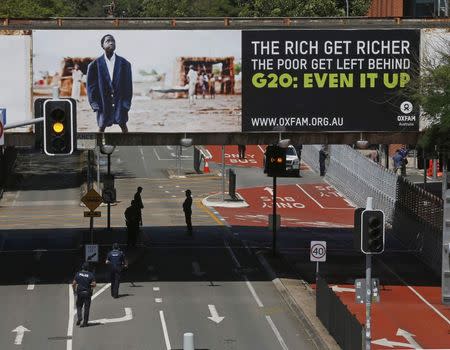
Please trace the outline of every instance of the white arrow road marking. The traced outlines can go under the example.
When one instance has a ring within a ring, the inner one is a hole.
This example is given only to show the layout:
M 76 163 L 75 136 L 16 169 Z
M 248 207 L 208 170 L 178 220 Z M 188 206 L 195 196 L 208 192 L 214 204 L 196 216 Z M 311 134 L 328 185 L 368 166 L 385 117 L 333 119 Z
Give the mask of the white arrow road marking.
M 386 338 L 378 339 L 374 341 L 370 342 L 377 345 L 388 347 L 391 348 L 397 347 L 401 347 L 417 349 L 423 349 L 416 341 L 413 337 L 414 337 L 414 334 L 410 333 L 407 331 L 400 328 L 398 328 L 396 335 L 404 338 L 409 342 L 405 343 L 401 342 L 391 341 Z
M 23 340 L 24 334 L 25 332 L 29 332 L 31 331 L 21 325 L 12 330 L 13 334 L 14 332 L 17 333 L 15 339 L 14 344 L 17 345 L 21 345 Z
M 410 344 L 411 345 L 415 347 L 415 349 L 422 349 L 422 347 L 417 343 L 413 337 L 415 336 L 415 335 L 407 331 L 400 328 L 397 331 L 396 335 L 402 337 L 406 339 Z
M 264 190 L 265 191 L 269 192 L 270 195 L 273 196 L 273 188 L 269 187 L 265 187 Z
M 124 308 L 125 312 L 125 316 L 117 318 L 108 319 L 106 318 L 97 320 L 93 320 L 89 322 L 91 323 L 98 323 L 102 324 L 113 323 L 129 321 L 133 319 L 132 309 L 128 307 Z
M 161 309 L 159 312 L 163 331 L 166 345 L 166 350 L 171 350 L 171 346 L 169 337 L 165 320 L 164 313 Z
M 332 288 L 333 291 L 336 292 L 354 292 L 357 291 L 353 288 L 350 288 L 340 287 L 336 285 L 333 285 Z
M 202 271 L 201 270 L 198 262 L 192 262 L 192 266 L 193 272 L 191 272 L 195 275 L 199 277 L 200 276 L 202 276 L 206 273 Z
M 226 317 L 220 317 L 218 314 L 216 309 L 214 305 L 208 305 L 208 306 L 211 316 L 207 318 L 209 319 L 217 324 L 218 324 Z
M 282 337 L 277 328 L 272 320 L 270 316 L 266 315 L 266 318 L 268 322 L 276 336 L 283 350 L 288 350 L 288 348 Z

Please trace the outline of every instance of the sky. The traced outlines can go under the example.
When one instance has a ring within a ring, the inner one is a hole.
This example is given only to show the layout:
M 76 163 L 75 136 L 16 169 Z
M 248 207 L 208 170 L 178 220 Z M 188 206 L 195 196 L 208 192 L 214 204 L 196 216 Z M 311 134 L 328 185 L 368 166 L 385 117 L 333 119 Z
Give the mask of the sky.
M 165 81 L 172 82 L 171 78 L 176 58 L 182 56 L 218 57 L 229 56 L 235 56 L 235 62 L 241 62 L 241 31 L 237 30 L 107 30 L 34 30 L 33 35 L 33 61 L 34 79 L 40 77 L 40 72 L 47 71 L 52 75 L 59 70 L 64 57 L 97 57 L 104 53 L 100 45 L 100 39 L 106 34 L 112 34 L 116 41 L 116 54 L 125 58 L 132 64 L 133 75 L 135 78 L 140 70 L 150 71 L 154 69 L 159 73 L 165 72 L 169 78 Z

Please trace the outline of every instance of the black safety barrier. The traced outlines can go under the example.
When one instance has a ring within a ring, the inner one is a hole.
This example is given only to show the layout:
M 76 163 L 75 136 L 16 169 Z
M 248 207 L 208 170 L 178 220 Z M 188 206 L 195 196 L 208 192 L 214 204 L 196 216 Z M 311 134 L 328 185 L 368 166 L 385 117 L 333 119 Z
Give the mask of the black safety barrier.
M 342 302 L 338 296 L 334 293 L 332 289 L 328 287 L 326 280 L 319 276 L 317 280 L 316 299 L 316 315 L 328 331 L 333 337 L 342 349 L 351 350 L 363 350 L 364 328 L 357 319 Z

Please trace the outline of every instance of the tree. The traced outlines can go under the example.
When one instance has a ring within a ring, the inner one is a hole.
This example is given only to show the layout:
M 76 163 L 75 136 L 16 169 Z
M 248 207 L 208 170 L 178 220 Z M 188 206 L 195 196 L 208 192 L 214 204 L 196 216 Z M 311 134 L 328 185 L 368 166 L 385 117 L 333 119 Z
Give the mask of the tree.
M 437 147 L 437 150 L 448 154 L 450 150 L 450 36 L 442 37 L 439 45 L 442 49 L 438 53 L 438 57 L 426 59 L 422 67 L 422 73 L 419 79 L 414 96 L 415 101 L 421 106 L 422 110 L 421 118 L 429 124 L 420 140 L 419 144 L 428 152 L 433 152 Z

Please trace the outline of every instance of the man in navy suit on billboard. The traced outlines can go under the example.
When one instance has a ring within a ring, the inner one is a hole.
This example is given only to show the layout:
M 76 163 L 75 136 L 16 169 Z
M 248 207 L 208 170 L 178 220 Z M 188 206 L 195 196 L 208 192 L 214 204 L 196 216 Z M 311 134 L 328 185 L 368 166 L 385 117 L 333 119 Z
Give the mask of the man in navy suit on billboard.
M 123 133 L 128 132 L 127 124 L 128 120 L 128 113 L 131 107 L 132 93 L 132 79 L 131 64 L 125 59 L 115 54 L 116 45 L 114 37 L 108 34 L 101 38 L 101 45 L 104 50 L 104 54 L 89 64 L 87 72 L 87 91 L 89 102 L 92 108 L 97 114 L 97 121 L 100 132 L 104 132 L 105 128 L 117 123 L 121 128 Z

